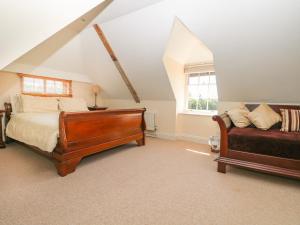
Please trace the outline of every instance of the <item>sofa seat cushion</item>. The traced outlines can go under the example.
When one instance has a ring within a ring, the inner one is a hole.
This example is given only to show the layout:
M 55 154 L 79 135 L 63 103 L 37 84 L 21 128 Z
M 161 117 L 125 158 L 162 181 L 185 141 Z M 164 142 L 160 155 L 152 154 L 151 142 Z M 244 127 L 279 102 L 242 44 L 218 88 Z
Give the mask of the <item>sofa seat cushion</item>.
M 293 159 L 300 159 L 300 132 L 282 132 L 278 129 L 274 129 L 266 131 L 255 128 L 240 128 L 234 127 L 228 132 L 229 145 L 229 149 L 254 153 L 267 155 L 286 158 Z

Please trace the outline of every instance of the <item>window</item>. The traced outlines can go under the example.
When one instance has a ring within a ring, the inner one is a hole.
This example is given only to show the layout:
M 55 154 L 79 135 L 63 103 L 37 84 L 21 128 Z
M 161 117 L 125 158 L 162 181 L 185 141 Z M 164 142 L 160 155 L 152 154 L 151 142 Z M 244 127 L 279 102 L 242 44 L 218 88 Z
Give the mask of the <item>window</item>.
M 209 72 L 205 73 L 193 73 L 188 75 L 187 86 L 187 94 L 186 109 L 189 111 L 216 111 L 217 109 L 218 96 L 217 91 L 216 81 L 216 77 L 214 72 Z
M 73 81 L 54 78 L 45 77 L 22 74 L 18 74 L 21 78 L 21 82 L 22 94 L 25 94 L 39 96 L 67 97 L 71 97 L 72 95 L 72 82 Z

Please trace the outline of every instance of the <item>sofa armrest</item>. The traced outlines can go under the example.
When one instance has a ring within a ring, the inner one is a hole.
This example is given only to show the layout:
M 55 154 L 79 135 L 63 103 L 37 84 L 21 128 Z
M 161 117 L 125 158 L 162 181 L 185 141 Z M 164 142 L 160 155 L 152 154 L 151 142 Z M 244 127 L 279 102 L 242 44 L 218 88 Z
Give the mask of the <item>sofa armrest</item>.
M 212 116 L 214 117 L 211 118 L 218 123 L 220 130 L 220 156 L 222 157 L 226 157 L 228 154 L 228 131 L 230 130 L 231 126 L 231 121 L 227 113 L 222 113 L 224 114 Z

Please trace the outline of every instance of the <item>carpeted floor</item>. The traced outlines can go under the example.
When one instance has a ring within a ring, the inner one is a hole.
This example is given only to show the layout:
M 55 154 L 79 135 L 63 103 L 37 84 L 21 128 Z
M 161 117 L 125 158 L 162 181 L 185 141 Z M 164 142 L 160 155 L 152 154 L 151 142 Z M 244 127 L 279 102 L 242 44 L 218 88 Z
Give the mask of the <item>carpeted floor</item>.
M 155 225 L 280 225 L 300 225 L 300 182 L 293 180 L 233 168 L 225 175 L 216 172 L 216 163 L 212 160 L 217 156 L 210 153 L 208 146 L 186 142 L 170 141 L 149 138 L 145 147 L 137 147 L 132 144 L 86 158 L 80 164 L 75 173 L 63 178 L 58 176 L 53 165 L 50 161 L 18 144 L 10 144 L 6 149 L 0 150 L 0 225 L 34 225 L 38 224 L 63 225 Z

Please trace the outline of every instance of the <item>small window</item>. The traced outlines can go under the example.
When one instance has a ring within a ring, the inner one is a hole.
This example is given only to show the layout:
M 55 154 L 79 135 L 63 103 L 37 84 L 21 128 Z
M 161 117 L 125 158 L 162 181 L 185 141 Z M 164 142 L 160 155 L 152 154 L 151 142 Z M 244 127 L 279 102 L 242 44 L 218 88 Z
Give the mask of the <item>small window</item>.
M 22 74 L 18 74 L 21 78 L 22 95 L 23 94 L 39 96 L 44 96 L 63 97 L 71 97 L 72 95 L 72 82 L 73 81 L 54 78 L 45 77 Z
M 215 112 L 217 109 L 218 97 L 216 81 L 216 77 L 214 72 L 209 72 L 205 73 L 198 73 L 188 74 L 187 84 L 187 88 L 186 109 L 189 111 L 203 111 L 210 112 L 208 111 Z

